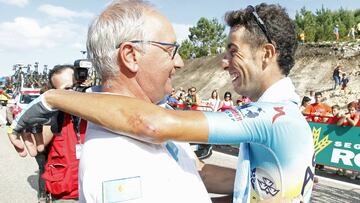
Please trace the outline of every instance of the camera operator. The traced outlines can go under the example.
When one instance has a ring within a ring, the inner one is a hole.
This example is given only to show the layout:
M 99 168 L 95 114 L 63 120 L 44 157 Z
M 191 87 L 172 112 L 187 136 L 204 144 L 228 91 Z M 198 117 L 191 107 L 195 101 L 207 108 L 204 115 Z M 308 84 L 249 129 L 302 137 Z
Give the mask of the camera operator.
M 81 146 L 84 142 L 84 138 L 86 127 L 86 121 L 82 121 L 78 118 L 66 113 L 59 112 L 55 123 L 51 125 L 51 130 L 54 136 L 52 136 L 51 141 L 47 146 L 48 151 L 47 162 L 45 165 L 45 170 L 42 177 L 45 181 L 46 189 L 50 194 L 52 202 L 62 201 L 60 202 L 77 202 L 79 197 L 78 190 L 78 173 L 79 159 L 81 150 Z M 76 68 L 71 65 L 57 65 L 49 72 L 49 81 L 51 88 L 58 89 L 78 89 L 80 88 L 87 89 L 80 84 L 86 80 L 87 75 L 81 70 L 80 81 L 75 79 L 79 79 Z

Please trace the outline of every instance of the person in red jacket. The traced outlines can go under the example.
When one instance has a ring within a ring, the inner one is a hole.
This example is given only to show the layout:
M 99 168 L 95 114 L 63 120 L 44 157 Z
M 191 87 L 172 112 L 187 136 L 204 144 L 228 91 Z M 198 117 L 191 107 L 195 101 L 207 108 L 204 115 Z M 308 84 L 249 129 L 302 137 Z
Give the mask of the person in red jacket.
M 45 181 L 46 190 L 49 191 L 52 202 L 77 202 L 79 197 L 78 190 L 78 169 L 81 146 L 84 141 L 86 125 L 82 120 L 80 124 L 78 119 L 67 113 L 60 112 L 57 116 L 57 122 L 50 127 L 53 134 L 50 142 L 47 146 L 48 151 L 47 162 L 45 165 L 45 171 L 42 176 Z M 74 74 L 74 67 L 71 65 L 57 65 L 49 72 L 49 81 L 52 88 L 57 89 L 71 89 L 75 83 Z

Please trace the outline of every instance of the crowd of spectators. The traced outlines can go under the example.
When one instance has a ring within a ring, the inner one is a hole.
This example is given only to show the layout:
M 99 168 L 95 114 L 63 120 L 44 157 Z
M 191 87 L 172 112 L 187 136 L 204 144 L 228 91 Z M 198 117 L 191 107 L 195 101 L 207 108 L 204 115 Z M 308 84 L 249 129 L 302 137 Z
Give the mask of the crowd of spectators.
M 335 104 L 331 106 L 325 102 L 326 98 L 324 98 L 321 92 L 315 92 L 314 103 L 310 95 L 302 97 L 302 102 L 300 107 L 300 111 L 306 116 L 307 121 L 324 123 L 333 124 L 340 126 L 360 126 L 360 99 L 351 102 L 346 105 L 346 109 L 341 109 L 340 104 Z M 358 172 L 348 172 L 344 169 L 338 169 L 336 174 L 343 176 L 350 173 L 350 179 L 354 180 L 355 178 L 360 179 L 360 175 Z M 323 165 L 316 165 L 316 169 L 321 170 L 325 170 Z
M 166 96 L 166 103 L 176 109 L 180 109 L 187 110 L 185 109 L 197 110 L 208 111 L 221 112 L 230 109 L 234 108 L 236 106 L 241 106 L 251 102 L 250 98 L 246 96 L 241 96 L 236 99 L 236 102 L 233 100 L 231 92 L 227 91 L 224 94 L 223 99 L 220 99 L 219 93 L 217 89 L 213 90 L 208 98 L 200 98 L 198 93 L 196 87 L 192 87 L 188 88 L 187 93 L 181 86 L 177 89 L 173 89 L 170 95 Z

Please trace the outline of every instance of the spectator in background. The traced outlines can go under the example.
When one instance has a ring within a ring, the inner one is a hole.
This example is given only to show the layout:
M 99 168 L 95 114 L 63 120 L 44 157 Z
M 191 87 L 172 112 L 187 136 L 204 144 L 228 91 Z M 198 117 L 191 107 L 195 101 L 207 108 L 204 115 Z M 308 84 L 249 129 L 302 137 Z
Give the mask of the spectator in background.
M 355 40 L 355 26 L 352 26 L 350 29 L 349 34 L 348 32 L 348 37 L 350 37 L 350 39 Z
M 172 88 L 171 94 L 166 96 L 166 103 L 171 106 L 171 107 L 176 108 L 178 103 L 179 103 L 176 97 L 176 92 L 174 88 Z
M 347 92 L 347 85 L 349 82 L 349 78 L 346 73 L 342 73 L 341 86 L 342 84 L 341 90 L 343 90 L 346 95 Z
M 190 88 L 189 87 L 188 92 L 185 97 L 185 102 L 190 108 L 192 105 L 192 92 L 191 94 L 192 89 Z
M 301 44 L 302 43 L 306 42 L 305 41 L 305 34 L 303 31 L 299 36 Z
M 193 51 L 191 54 L 191 57 L 189 58 L 194 59 L 196 58 L 196 55 Z
M 337 105 L 334 105 L 331 107 L 332 111 L 330 115 L 332 116 L 327 122 L 327 123 L 332 124 L 342 125 L 340 124 L 339 123 L 340 118 L 341 120 L 342 115 L 340 111 L 340 106 L 336 104 Z
M 186 104 L 186 93 L 184 92 L 180 92 L 178 98 L 177 97 L 178 103 L 179 104 Z
M 309 96 L 307 96 L 311 99 L 310 104 L 316 103 L 315 102 L 315 94 L 314 96 L 315 91 L 313 90 L 309 90 Z
M 176 98 L 179 98 L 180 97 L 180 93 L 186 93 L 183 88 L 184 87 L 179 87 L 176 91 Z
M 234 105 L 233 106 L 232 96 L 230 92 L 225 92 L 224 96 L 224 100 L 221 101 L 219 106 L 218 111 L 222 112 L 228 109 L 232 109 Z
M 335 35 L 336 42 L 340 41 L 339 40 L 339 28 L 337 24 L 336 24 L 333 30 L 333 34 Z
M 201 105 L 201 100 L 198 94 L 197 95 L 197 91 L 195 87 L 191 87 L 188 92 L 189 95 L 188 96 L 187 103 L 188 101 L 189 106 L 197 106 Z
M 311 104 L 311 99 L 309 97 L 305 96 L 304 96 L 301 102 L 300 109 L 301 112 L 304 113 L 305 108 Z
M 323 97 L 321 92 L 316 92 L 315 95 L 315 103 L 309 105 L 305 108 L 304 112 L 305 114 L 309 114 L 311 118 L 311 121 L 321 122 L 325 122 L 328 120 L 325 118 L 321 118 L 321 116 L 326 116 L 330 114 L 331 112 L 331 107 L 325 103 L 323 103 L 321 102 Z
M 251 102 L 251 99 L 249 97 L 245 96 L 240 96 L 236 101 L 236 105 L 239 106 L 241 106 L 247 104 Z
M 340 74 L 341 74 L 345 73 L 342 71 L 343 67 L 343 66 L 344 65 L 341 64 L 337 65 L 333 72 L 333 78 L 335 83 L 333 89 L 334 90 L 336 89 L 337 85 L 340 86 L 341 82 Z
M 360 115 L 357 111 L 358 107 L 358 105 L 356 102 L 352 102 L 347 105 L 348 112 L 338 120 L 338 125 L 360 126 L 359 119 L 360 121 Z M 360 176 L 358 172 L 352 172 L 352 174 L 349 178 L 353 180 L 357 178 L 360 179 Z M 342 170 L 344 176 L 346 174 L 346 170 L 345 170 L 343 172 Z
M 212 91 L 210 99 L 208 101 L 208 105 L 212 107 L 211 108 L 214 110 L 212 111 L 217 111 L 219 107 L 220 103 L 220 100 L 219 95 L 216 89 Z
M 44 164 L 44 172 L 42 176 L 46 184 L 46 189 L 51 195 L 52 202 L 56 202 L 77 203 L 79 196 L 78 179 L 78 175 L 80 152 L 79 148 L 84 143 L 86 124 L 86 122 L 82 121 L 80 122 L 79 118 L 63 112 L 59 112 L 56 124 L 51 126 L 52 133 L 45 136 L 46 140 L 52 141 L 47 146 L 46 162 Z M 52 89 L 64 89 L 68 90 L 72 88 L 75 83 L 74 72 L 74 67 L 71 65 L 57 65 L 52 69 L 51 69 L 48 76 L 50 85 Z M 60 164 L 64 167 L 54 167 Z M 59 180 L 58 176 L 62 176 Z
M 355 102 L 350 102 L 347 106 L 348 112 L 339 120 L 339 124 L 342 125 L 347 125 L 354 126 L 359 125 L 360 114 L 357 112 L 358 106 L 359 105 Z

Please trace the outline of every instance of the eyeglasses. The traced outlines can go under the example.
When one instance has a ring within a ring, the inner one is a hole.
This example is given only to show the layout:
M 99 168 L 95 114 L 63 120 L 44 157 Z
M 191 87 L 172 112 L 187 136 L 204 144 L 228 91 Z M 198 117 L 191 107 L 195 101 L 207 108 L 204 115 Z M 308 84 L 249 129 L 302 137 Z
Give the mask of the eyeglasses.
M 254 17 L 256 22 L 260 28 L 263 32 L 267 39 L 270 44 L 272 44 L 272 41 L 269 35 L 269 31 L 268 33 L 266 26 L 262 20 L 257 13 L 254 7 L 250 5 L 246 8 L 246 11 L 251 13 Z
M 169 52 L 171 56 L 172 61 L 174 59 L 180 45 L 175 42 L 176 43 L 168 43 L 153 41 L 137 40 L 132 40 L 128 42 L 135 43 L 142 43 L 155 44 L 164 46 L 168 46 L 175 47 L 170 51 L 172 52 Z M 120 45 L 115 48 L 119 48 L 121 44 L 118 44 Z

